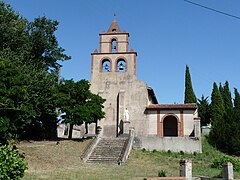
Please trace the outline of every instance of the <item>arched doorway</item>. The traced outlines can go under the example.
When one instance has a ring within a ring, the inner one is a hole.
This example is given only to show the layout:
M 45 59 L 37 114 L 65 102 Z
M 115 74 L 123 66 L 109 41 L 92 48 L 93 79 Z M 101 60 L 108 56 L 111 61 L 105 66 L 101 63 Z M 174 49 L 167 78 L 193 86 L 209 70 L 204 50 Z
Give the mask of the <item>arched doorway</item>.
M 166 136 L 178 136 L 178 121 L 176 117 L 170 115 L 170 116 L 165 117 L 163 121 L 163 135 Z

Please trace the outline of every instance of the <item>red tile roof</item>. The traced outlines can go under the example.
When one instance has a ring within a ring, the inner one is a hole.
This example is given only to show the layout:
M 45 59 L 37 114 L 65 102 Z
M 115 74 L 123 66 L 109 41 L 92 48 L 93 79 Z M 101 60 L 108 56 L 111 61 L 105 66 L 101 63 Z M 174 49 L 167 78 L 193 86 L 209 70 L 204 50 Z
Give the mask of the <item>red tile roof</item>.
M 188 104 L 152 104 L 147 107 L 147 110 L 160 109 L 162 110 L 167 109 L 167 110 L 174 109 L 182 109 L 189 110 L 193 110 L 197 109 L 197 105 L 194 103 L 190 103 Z

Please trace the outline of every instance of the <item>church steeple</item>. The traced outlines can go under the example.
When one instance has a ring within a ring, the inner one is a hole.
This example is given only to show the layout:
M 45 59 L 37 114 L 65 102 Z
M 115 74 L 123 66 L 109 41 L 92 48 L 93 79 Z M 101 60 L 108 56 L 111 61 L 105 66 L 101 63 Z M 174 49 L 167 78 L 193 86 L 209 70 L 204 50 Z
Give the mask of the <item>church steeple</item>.
M 116 20 L 117 19 L 114 19 L 110 26 L 108 30 L 108 32 L 121 32 L 121 31 Z
M 107 32 L 103 31 L 100 35 L 100 47 L 99 52 L 95 50 L 92 54 L 92 79 L 99 81 L 100 76 L 107 78 L 112 80 L 117 77 L 127 77 L 128 79 L 133 78 L 131 79 L 136 79 L 136 59 L 137 53 L 133 50 L 129 51 L 128 47 L 129 33 L 125 31 L 121 31 L 117 22 L 115 18 L 111 24 Z
M 114 19 L 111 24 L 107 32 L 103 31 L 104 32 L 100 33 L 100 53 L 113 53 L 128 52 L 128 42 L 129 32 L 128 34 L 125 30 L 122 32 L 119 27 L 118 23 L 116 19 Z

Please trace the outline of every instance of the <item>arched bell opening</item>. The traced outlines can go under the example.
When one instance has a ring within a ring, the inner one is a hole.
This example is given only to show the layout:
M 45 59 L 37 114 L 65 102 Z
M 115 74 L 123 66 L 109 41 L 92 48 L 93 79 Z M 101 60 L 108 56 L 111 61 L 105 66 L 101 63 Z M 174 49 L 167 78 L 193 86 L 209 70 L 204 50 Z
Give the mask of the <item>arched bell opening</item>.
M 101 71 L 104 72 L 111 72 L 111 64 L 110 60 L 106 59 L 105 58 L 102 62 L 101 67 Z
M 112 39 L 111 42 L 111 52 L 113 53 L 117 52 L 117 40 L 116 39 Z
M 117 62 L 117 72 L 126 72 L 126 63 L 124 59 L 119 59 Z

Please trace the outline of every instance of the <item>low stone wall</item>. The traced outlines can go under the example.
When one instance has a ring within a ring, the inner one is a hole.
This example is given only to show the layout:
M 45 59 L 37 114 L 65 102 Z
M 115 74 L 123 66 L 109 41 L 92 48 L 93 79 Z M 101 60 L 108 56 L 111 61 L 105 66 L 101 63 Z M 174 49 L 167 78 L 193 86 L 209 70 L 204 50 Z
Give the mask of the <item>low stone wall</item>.
M 72 138 L 82 138 L 88 136 L 92 137 L 93 136 L 95 135 L 95 124 L 93 123 L 89 125 L 88 126 L 88 134 L 86 134 L 85 126 L 84 124 L 79 126 L 78 125 L 74 125 L 73 127 Z M 70 125 L 68 124 L 58 124 L 57 130 L 57 134 L 58 138 L 68 138 L 69 134 Z
M 148 136 L 143 136 L 141 137 L 136 137 L 134 141 L 133 147 L 138 148 L 144 148 L 147 150 L 153 150 L 166 151 L 170 150 L 174 152 L 179 152 L 181 151 L 191 153 L 195 152 L 202 153 L 202 147 L 201 138 L 191 137 L 168 137 Z

